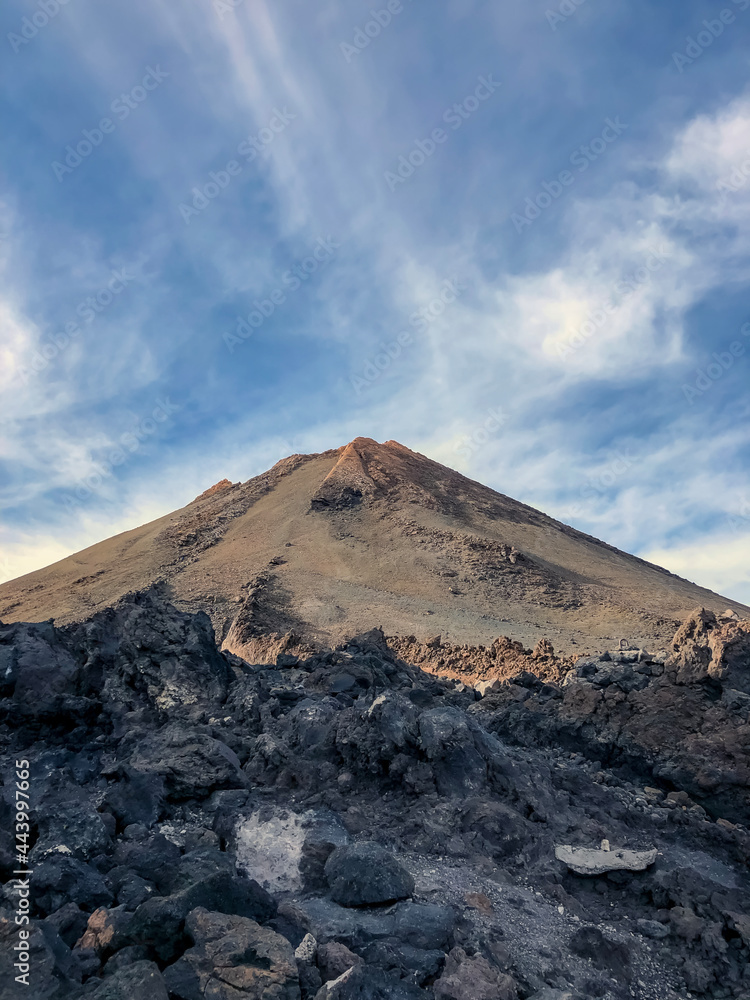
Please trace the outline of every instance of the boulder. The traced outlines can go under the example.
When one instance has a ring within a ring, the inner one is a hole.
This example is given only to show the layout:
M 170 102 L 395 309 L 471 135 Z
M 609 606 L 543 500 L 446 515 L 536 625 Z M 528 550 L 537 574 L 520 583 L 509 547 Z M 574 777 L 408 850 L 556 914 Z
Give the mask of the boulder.
M 516 1000 L 518 994 L 514 980 L 510 977 L 493 968 L 485 958 L 478 954 L 469 957 L 463 949 L 454 947 L 448 955 L 442 975 L 434 984 L 435 1000 L 465 1000 L 469 997 L 473 1000 Z
M 102 802 L 115 817 L 119 825 L 123 828 L 133 824 L 142 824 L 149 827 L 157 821 L 160 815 L 165 796 L 164 779 L 160 774 L 143 774 L 123 764 L 108 775 L 114 779 L 103 795 Z
M 51 621 L 37 624 L 0 624 L 0 647 L 2 651 L 4 693 L 11 694 L 17 718 L 30 721 L 35 720 L 51 722 L 65 711 L 66 701 L 80 686 L 82 669 L 80 662 L 66 647 Z
M 100 957 L 113 953 L 129 943 L 129 931 L 132 920 L 132 914 L 123 907 L 111 909 L 100 907 L 91 914 L 88 920 L 86 929 L 75 946 L 80 949 L 93 949 Z
M 247 918 L 212 912 L 198 907 L 187 916 L 186 932 L 193 944 L 179 960 L 165 970 L 165 977 L 170 994 L 180 1000 L 251 1000 L 300 1000 L 299 978 L 293 948 L 287 939 Z
M 85 861 L 111 850 L 112 845 L 110 836 L 100 815 L 89 800 L 76 785 L 66 782 L 62 787 L 47 791 L 40 799 L 37 809 L 39 836 L 29 859 L 33 862 L 40 860 L 50 851 L 58 851 L 63 848 L 76 858 Z
M 128 965 L 109 976 L 90 994 L 91 1000 L 169 1000 L 166 984 L 158 967 L 154 962 L 140 960 Z
M 338 847 L 332 852 L 325 865 L 325 871 L 331 890 L 331 898 L 342 906 L 369 906 L 393 902 L 410 897 L 414 890 L 414 880 L 408 871 L 386 850 L 371 841 Z
M 53 852 L 34 868 L 31 878 L 31 886 L 33 897 L 38 908 L 44 915 L 52 914 L 66 904 L 71 902 L 77 904 L 81 909 L 90 911 L 100 906 L 108 906 L 112 901 L 112 893 L 102 877 L 94 867 L 72 857 L 69 853 Z
M 43 923 L 51 928 L 70 949 L 71 949 L 84 932 L 87 926 L 88 914 L 81 910 L 76 904 L 71 902 L 65 904 L 57 910 L 46 917 Z
M 233 675 L 227 659 L 218 649 L 210 619 L 203 611 L 193 614 L 179 611 L 167 601 L 160 587 L 154 586 L 143 592 L 126 596 L 113 607 L 98 612 L 89 620 L 68 630 L 67 644 L 86 659 L 88 673 L 101 679 L 103 699 L 110 704 L 127 703 L 136 700 L 160 711 L 181 714 L 215 706 L 225 700 Z
M 609 850 L 581 848 L 568 845 L 560 845 L 555 848 L 555 857 L 564 863 L 572 871 L 581 875 L 599 875 L 607 872 L 624 870 L 636 872 L 643 871 L 654 863 L 658 855 L 658 850 L 635 851 L 623 849 Z
M 311 963 L 316 961 L 318 948 L 316 940 L 312 934 L 307 933 L 295 950 L 295 958 L 298 962 Z
M 476 683 L 475 688 L 479 693 L 483 697 L 494 691 L 498 691 L 502 689 L 502 683 L 498 678 L 490 680 L 481 680 Z
M 677 670 L 677 682 L 682 684 L 693 683 L 709 679 L 735 690 L 750 694 L 750 622 L 738 620 L 736 616 L 729 618 L 722 616 L 719 620 L 714 613 L 703 608 L 696 608 L 681 625 L 674 637 L 666 667 Z
M 361 958 L 341 942 L 333 941 L 320 946 L 318 950 L 317 963 L 325 982 L 339 978 L 342 974 L 352 967 L 362 962 Z
M 416 986 L 403 981 L 396 975 L 379 970 L 369 970 L 360 964 L 352 967 L 335 980 L 326 983 L 315 995 L 315 1000 L 424 1000 L 426 993 Z
M 123 879 L 131 872 L 147 882 L 154 881 L 162 891 L 168 891 L 172 884 L 176 874 L 181 855 L 179 848 L 160 833 L 156 833 L 141 839 L 128 839 L 118 840 L 113 857 L 118 876 L 121 868 Z M 111 877 L 116 878 L 115 872 L 111 872 Z
M 248 780 L 243 775 L 238 757 L 227 745 L 201 731 L 178 724 L 170 724 L 157 733 L 142 739 L 130 757 L 129 764 L 135 771 L 163 778 L 168 798 L 175 800 L 207 797 L 212 791 L 222 788 L 245 788 Z
M 418 949 L 429 950 L 434 949 L 447 950 L 456 924 L 456 914 L 452 907 L 443 905 L 401 902 L 392 907 L 368 909 L 343 907 L 328 899 L 308 898 L 280 905 L 279 913 L 315 936 L 320 945 L 334 940 L 343 941 L 350 949 L 358 950 L 367 943 L 388 938 L 397 940 Z
M 224 872 L 219 872 L 191 884 L 167 897 L 152 897 L 137 908 L 131 927 L 131 935 L 135 941 L 151 946 L 162 960 L 167 961 L 174 957 L 179 951 L 187 915 L 196 908 L 210 909 L 215 912 L 263 921 L 270 919 L 276 911 L 276 906 L 271 896 L 255 881 Z

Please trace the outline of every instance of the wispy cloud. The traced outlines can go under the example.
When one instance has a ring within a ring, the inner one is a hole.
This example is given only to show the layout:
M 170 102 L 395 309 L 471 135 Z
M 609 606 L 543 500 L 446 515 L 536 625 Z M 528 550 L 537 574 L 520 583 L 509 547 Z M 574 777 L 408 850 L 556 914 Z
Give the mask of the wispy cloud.
M 401 441 L 630 550 L 662 553 L 672 568 L 703 539 L 710 539 L 719 569 L 694 561 L 702 582 L 738 593 L 745 586 L 721 542 L 733 503 L 748 493 L 745 376 L 739 360 L 690 408 L 681 387 L 730 344 L 750 314 L 744 295 L 749 274 L 750 113 L 739 19 L 681 74 L 669 60 L 713 13 L 707 0 L 673 11 L 638 2 L 626 14 L 586 4 L 525 5 L 504 11 L 470 0 L 455 0 L 427 13 L 417 3 L 381 4 L 390 20 L 329 2 L 186 4 L 71 1 L 11 59 L 6 91 L 20 127 L 3 155 L 0 218 L 0 381 L 5 435 L 0 451 L 3 548 L 16 573 L 179 505 L 219 478 L 247 479 L 290 451 L 322 450 L 362 434 Z M 59 497 L 76 493 L 160 397 L 178 401 L 180 412 L 77 506 L 67 510 Z M 330 234 L 341 247 L 281 305 L 271 300 L 284 274 Z M 85 156 L 75 148 L 125 94 L 137 106 Z M 454 278 L 465 290 L 425 323 L 413 322 Z M 150 66 L 170 73 L 142 102 L 134 92 Z M 68 147 L 82 160 L 58 181 L 50 167 Z M 624 29 L 637 32 L 649 20 L 649 45 L 618 45 Z M 12 0 L 4 19 L 12 32 L 31 8 Z M 108 299 L 113 273 L 130 267 L 137 277 Z M 235 332 L 257 304 L 264 316 L 247 338 Z M 228 351 L 226 334 L 239 335 L 243 347 Z

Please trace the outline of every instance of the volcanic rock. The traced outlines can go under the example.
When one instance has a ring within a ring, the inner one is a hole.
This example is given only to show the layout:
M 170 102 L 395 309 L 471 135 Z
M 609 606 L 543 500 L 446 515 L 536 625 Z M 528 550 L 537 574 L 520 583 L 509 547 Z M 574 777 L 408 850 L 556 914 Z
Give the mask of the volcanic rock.
M 174 609 L 157 588 L 71 627 L 13 626 L 0 644 L 14 664 L 0 697 L 0 811 L 7 861 L 0 890 L 0 934 L 10 956 L 19 905 L 27 906 L 35 994 L 47 1000 L 83 1000 L 87 997 L 267 997 L 428 1000 L 461 996 L 596 997 L 602 1000 L 681 1000 L 689 990 L 710 1000 L 743 995 L 750 958 L 748 722 L 741 653 L 750 623 L 697 616 L 663 650 L 615 649 L 588 654 L 554 676 L 546 645 L 535 659 L 551 669 L 543 678 L 532 671 L 535 655 L 481 699 L 470 686 L 427 672 L 399 657 L 378 628 L 282 665 L 251 664 L 217 648 L 205 616 Z M 41 655 L 64 665 L 63 681 L 51 683 L 62 717 L 17 702 L 18 685 L 27 669 L 30 636 Z M 17 760 L 28 770 L 30 893 L 16 879 L 13 830 Z M 608 870 L 586 878 L 555 859 L 555 846 L 604 843 Z M 612 857 L 636 855 L 658 851 L 653 863 L 640 871 L 612 870 Z M 158 657 L 173 663 L 168 688 L 159 680 Z M 215 698 L 196 693 L 201 676 L 215 683 Z M 127 635 L 128 622 L 140 629 L 138 645 Z
M 331 898 L 342 906 L 369 906 L 397 901 L 411 896 L 414 890 L 414 880 L 407 870 L 388 852 L 375 843 L 364 842 L 353 845 L 338 847 L 333 851 L 325 865 L 325 873 L 329 882 Z
M 657 850 L 642 851 L 593 849 L 562 845 L 555 848 L 555 857 L 564 863 L 572 871 L 582 875 L 597 875 L 612 871 L 626 870 L 635 872 L 644 870 L 655 862 L 658 852 Z
M 276 663 L 277 656 L 305 657 L 386 621 L 390 634 L 425 641 L 440 632 L 448 658 L 456 647 L 482 644 L 488 651 L 499 635 L 530 649 L 541 665 L 554 657 L 547 642 L 566 657 L 583 648 L 598 650 L 624 636 L 647 648 L 663 648 L 687 613 L 698 604 L 718 614 L 727 608 L 727 600 L 580 532 L 397 443 L 360 437 L 339 448 L 313 455 L 293 455 L 246 483 L 220 482 L 177 511 L 91 547 L 46 568 L 0 585 L 0 618 L 7 622 L 79 622 L 156 583 L 168 587 L 170 600 L 183 611 L 206 611 L 223 645 L 249 662 Z M 128 629 L 145 654 L 131 657 L 133 668 L 160 703 L 205 704 L 224 684 L 205 657 L 206 684 L 178 682 L 178 662 L 158 634 L 140 635 L 136 612 Z M 43 712 L 50 713 L 66 667 L 45 656 L 28 676 Z M 45 644 L 43 625 L 28 642 Z M 109 621 L 100 634 L 117 631 L 117 623 Z M 749 610 L 735 603 L 729 608 L 744 616 Z
M 186 919 L 186 931 L 193 944 L 177 962 L 167 968 L 165 976 L 170 994 L 182 1000 L 203 1000 L 207 996 L 217 1000 L 265 1000 L 272 997 L 282 1000 L 300 1000 L 299 979 L 293 949 L 285 938 L 247 918 L 226 915 L 197 908 Z

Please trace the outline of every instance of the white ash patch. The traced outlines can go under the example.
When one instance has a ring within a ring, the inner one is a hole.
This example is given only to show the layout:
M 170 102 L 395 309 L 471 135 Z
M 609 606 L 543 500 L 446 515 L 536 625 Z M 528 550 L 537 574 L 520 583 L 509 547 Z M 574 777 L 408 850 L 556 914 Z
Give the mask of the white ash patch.
M 239 821 L 236 830 L 236 848 L 238 869 L 270 891 L 293 891 L 301 888 L 300 862 L 307 833 L 304 815 L 299 815 L 283 810 L 277 810 L 268 818 L 262 818 L 258 812 Z M 265 808 L 262 816 L 267 817 L 269 811 Z

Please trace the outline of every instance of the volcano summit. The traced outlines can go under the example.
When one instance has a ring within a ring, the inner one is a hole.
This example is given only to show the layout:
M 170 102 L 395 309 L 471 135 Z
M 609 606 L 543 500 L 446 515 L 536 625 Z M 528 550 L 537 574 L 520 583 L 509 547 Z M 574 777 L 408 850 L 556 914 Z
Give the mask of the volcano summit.
M 565 654 L 609 647 L 624 639 L 637 646 L 664 648 L 681 620 L 698 605 L 719 613 L 729 607 L 745 616 L 747 609 L 576 530 L 398 444 L 359 437 L 343 447 L 318 454 L 289 456 L 265 473 L 243 483 L 220 482 L 178 511 L 92 546 L 53 565 L 0 586 L 0 618 L 5 621 L 77 621 L 155 583 L 165 584 L 170 600 L 182 611 L 206 610 L 218 636 L 231 650 L 255 660 L 265 658 L 264 645 L 288 637 L 315 649 L 380 625 L 387 634 L 426 640 L 438 634 L 450 644 L 490 643 L 501 634 L 532 647 L 544 637 Z

